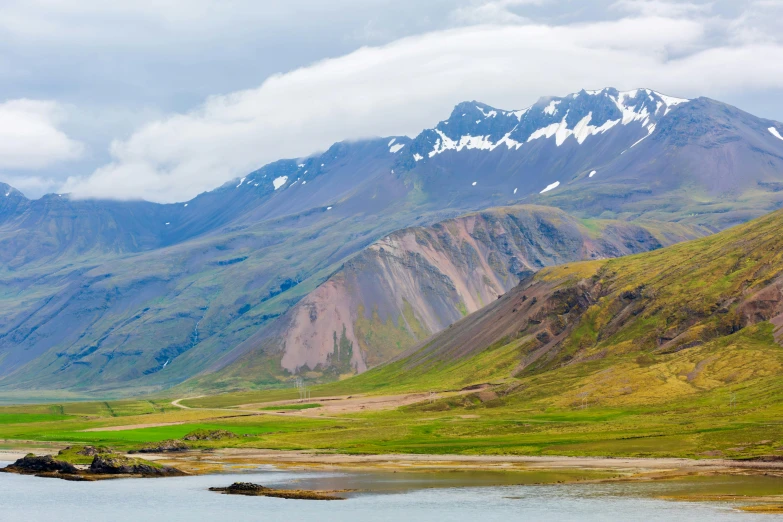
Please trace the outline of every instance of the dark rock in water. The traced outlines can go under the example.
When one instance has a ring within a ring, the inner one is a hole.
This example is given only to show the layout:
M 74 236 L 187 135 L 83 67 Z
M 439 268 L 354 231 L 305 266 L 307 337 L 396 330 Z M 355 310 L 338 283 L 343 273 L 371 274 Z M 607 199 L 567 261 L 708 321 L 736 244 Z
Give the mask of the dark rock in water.
M 108 448 L 87 446 L 75 453 L 82 456 L 95 455 L 91 465 L 88 470 L 78 469 L 73 463 L 63 460 L 59 460 L 50 455 L 40 457 L 30 454 L 18 460 L 13 464 L 0 470 L 6 472 L 72 480 L 92 481 L 101 478 L 114 478 L 110 475 L 133 475 L 147 477 L 182 476 L 187 474 L 175 468 L 162 466 L 142 459 L 127 457 Z M 60 451 L 61 455 L 68 452 L 71 448 Z
M 129 453 L 157 453 L 176 452 L 185 451 L 189 449 L 188 445 L 182 441 L 178 440 L 165 440 L 160 442 L 147 444 L 137 450 L 134 450 Z
M 316 500 L 344 500 L 344 497 L 338 497 L 334 495 L 338 491 L 321 491 L 299 490 L 274 489 L 251 483 L 243 482 L 237 482 L 227 487 L 212 487 L 208 490 L 231 495 L 260 496 L 293 499 Z
M 4 471 L 26 474 L 51 473 L 77 474 L 78 470 L 74 465 L 67 462 L 54 459 L 51 455 L 41 456 L 37 456 L 29 454 L 5 468 Z
M 211 490 L 215 490 L 224 489 L 231 492 L 257 492 L 271 489 L 257 484 L 245 482 L 237 482 L 226 488 L 211 488 Z
M 147 461 L 142 460 L 115 454 L 100 454 L 96 455 L 89 469 L 90 473 L 97 474 L 122 475 L 124 474 L 148 476 L 179 476 L 186 474 L 175 468 L 159 466 Z

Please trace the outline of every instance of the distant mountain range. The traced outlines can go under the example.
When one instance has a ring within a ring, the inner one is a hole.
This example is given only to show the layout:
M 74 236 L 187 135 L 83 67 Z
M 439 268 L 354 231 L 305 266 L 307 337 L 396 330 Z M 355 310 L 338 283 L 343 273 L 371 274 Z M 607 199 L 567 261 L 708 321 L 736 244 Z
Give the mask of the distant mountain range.
M 31 201 L 8 185 L 0 185 L 0 391 L 26 389 L 111 394 L 148 392 L 188 381 L 192 386 L 227 387 L 277 385 L 298 372 L 319 379 L 333 378 L 377 365 L 514 287 L 521 277 L 542 267 L 592 257 L 607 257 L 646 250 L 727 228 L 783 205 L 783 125 L 708 99 L 682 100 L 644 89 L 626 92 L 606 89 L 544 99 L 522 111 L 502 111 L 477 102 L 460 103 L 447 120 L 411 139 L 400 136 L 334 144 L 327 152 L 303 159 L 278 161 L 192 200 L 177 204 L 84 200 L 53 194 Z

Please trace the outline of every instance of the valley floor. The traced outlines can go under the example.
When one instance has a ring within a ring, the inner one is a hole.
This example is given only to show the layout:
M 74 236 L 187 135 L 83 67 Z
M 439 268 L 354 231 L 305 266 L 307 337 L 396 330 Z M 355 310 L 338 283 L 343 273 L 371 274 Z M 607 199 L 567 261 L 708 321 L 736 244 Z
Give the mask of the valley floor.
M 783 403 L 769 400 L 781 386 L 777 379 L 760 379 L 745 391 L 737 389 L 735 403 L 726 401 L 723 391 L 703 394 L 685 401 L 617 408 L 594 405 L 560 408 L 497 398 L 496 389 L 481 384 L 454 391 L 398 393 L 394 395 L 334 393 L 339 387 L 316 389 L 310 402 L 300 402 L 294 389 L 262 391 L 199 397 L 0 407 L 0 460 L 13 461 L 29 451 L 40 454 L 54 453 L 70 444 L 94 444 L 129 451 L 166 440 L 180 440 L 193 430 L 226 430 L 234 435 L 224 439 L 189 442 L 190 451 L 143 455 L 147 458 L 196 474 L 235 472 L 267 465 L 291 469 L 405 473 L 488 473 L 488 481 L 534 484 L 665 480 L 683 484 L 683 498 L 721 500 L 739 496 L 768 503 L 783 504 Z M 712 481 L 725 476 L 739 477 L 734 486 L 711 487 Z M 764 396 L 763 404 L 754 399 L 757 393 Z
M 736 461 L 783 462 L 783 403 L 774 400 L 780 387 L 777 378 L 760 380 L 726 398 L 723 390 L 661 404 L 616 407 L 593 405 L 559 408 L 498 397 L 495 390 L 480 385 L 453 391 L 404 393 L 392 395 L 352 394 L 332 394 L 333 389 L 317 390 L 310 402 L 298 402 L 296 389 L 276 390 L 180 399 L 136 400 L 0 407 L 0 448 L 53 447 L 80 443 L 112 446 L 122 450 L 133 450 L 145 444 L 181 438 L 193 430 L 229 430 L 237 437 L 193 444 L 193 449 L 215 449 L 299 451 L 350 455 L 457 455 L 465 459 L 569 456 L 578 457 L 721 459 Z

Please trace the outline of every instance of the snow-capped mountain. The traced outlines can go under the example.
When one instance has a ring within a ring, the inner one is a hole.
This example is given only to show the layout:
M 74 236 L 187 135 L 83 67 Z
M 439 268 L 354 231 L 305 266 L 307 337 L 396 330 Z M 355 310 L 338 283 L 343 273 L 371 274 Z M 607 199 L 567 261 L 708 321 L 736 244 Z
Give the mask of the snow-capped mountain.
M 383 360 L 384 353 L 363 353 L 358 333 L 369 324 L 382 329 L 395 324 L 432 333 L 469 305 L 508 288 L 522 267 L 518 251 L 548 260 L 576 260 L 582 255 L 569 247 L 595 239 L 579 228 L 579 217 L 621 219 L 632 223 L 609 234 L 606 246 L 586 251 L 622 254 L 662 244 L 745 221 L 783 205 L 783 125 L 706 98 L 683 100 L 646 89 L 622 92 L 609 88 L 541 100 L 525 110 L 501 110 L 475 101 L 458 104 L 449 118 L 413 137 L 395 136 L 338 144 L 308 158 L 277 161 L 184 203 L 161 205 L 146 202 L 78 201 L 54 193 L 33 201 L 7 185 L 0 184 L 0 286 L 9 290 L 0 296 L 0 388 L 94 389 L 165 388 L 205 371 L 231 367 L 234 360 L 257 370 L 253 381 L 275 383 L 299 361 L 330 361 L 328 353 L 287 355 L 288 344 L 298 342 L 285 325 L 300 324 L 299 331 L 325 339 L 343 339 L 357 350 L 351 358 L 359 370 Z M 556 206 L 571 213 L 568 235 L 558 228 L 566 218 L 539 219 L 527 211 L 492 211 L 482 219 L 487 223 L 503 222 L 503 226 L 475 228 L 471 216 L 459 221 L 467 233 L 444 235 L 435 227 L 427 244 L 394 232 L 413 226 L 427 227 L 467 213 L 522 203 Z M 397 244 L 412 239 L 394 260 L 382 240 L 391 237 Z M 462 276 L 480 290 L 481 299 L 459 292 Z M 473 275 L 504 280 L 495 290 Z M 400 302 L 384 289 L 409 289 Z M 474 260 L 482 260 L 484 273 L 470 268 Z M 450 263 L 464 263 L 465 271 L 450 271 Z M 429 277 L 437 277 L 437 286 L 426 286 Z M 546 264 L 527 260 L 534 269 Z
M 554 139 L 556 146 L 561 146 L 571 139 L 581 146 L 589 137 L 606 133 L 617 126 L 625 127 L 624 133 L 641 133 L 643 139 L 655 130 L 656 123 L 675 107 L 690 100 L 667 96 L 648 89 L 640 89 L 622 92 L 609 88 L 596 91 L 581 91 L 563 98 L 543 98 L 531 107 L 516 111 L 499 110 L 477 102 L 465 102 L 456 106 L 450 118 L 441 122 L 433 129 L 424 132 L 418 136 L 411 147 L 416 161 L 422 161 L 450 150 L 457 151 L 475 149 L 493 151 L 499 147 L 518 150 L 525 144 L 538 140 Z

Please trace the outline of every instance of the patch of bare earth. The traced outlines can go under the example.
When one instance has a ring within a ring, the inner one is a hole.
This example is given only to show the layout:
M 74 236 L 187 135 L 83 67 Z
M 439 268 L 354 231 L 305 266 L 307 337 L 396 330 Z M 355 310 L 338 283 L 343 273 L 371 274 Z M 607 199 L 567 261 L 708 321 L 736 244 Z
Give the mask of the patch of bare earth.
M 311 399 L 311 402 L 319 404 L 319 408 L 311 408 L 300 410 L 286 410 L 282 409 L 278 412 L 293 416 L 319 416 L 327 414 L 332 415 L 387 410 L 422 402 L 431 401 L 452 396 L 474 393 L 474 389 L 450 392 L 426 393 L 415 393 L 380 396 L 369 396 L 361 395 L 322 397 Z M 303 404 L 297 400 L 281 401 L 240 405 L 236 408 L 243 410 L 253 410 L 278 406 L 289 406 Z
M 194 421 L 179 421 L 177 422 L 151 423 L 127 425 L 102 427 L 92 428 L 81 431 L 85 432 L 110 432 L 123 431 L 137 429 L 160 427 L 186 424 L 186 423 Z

